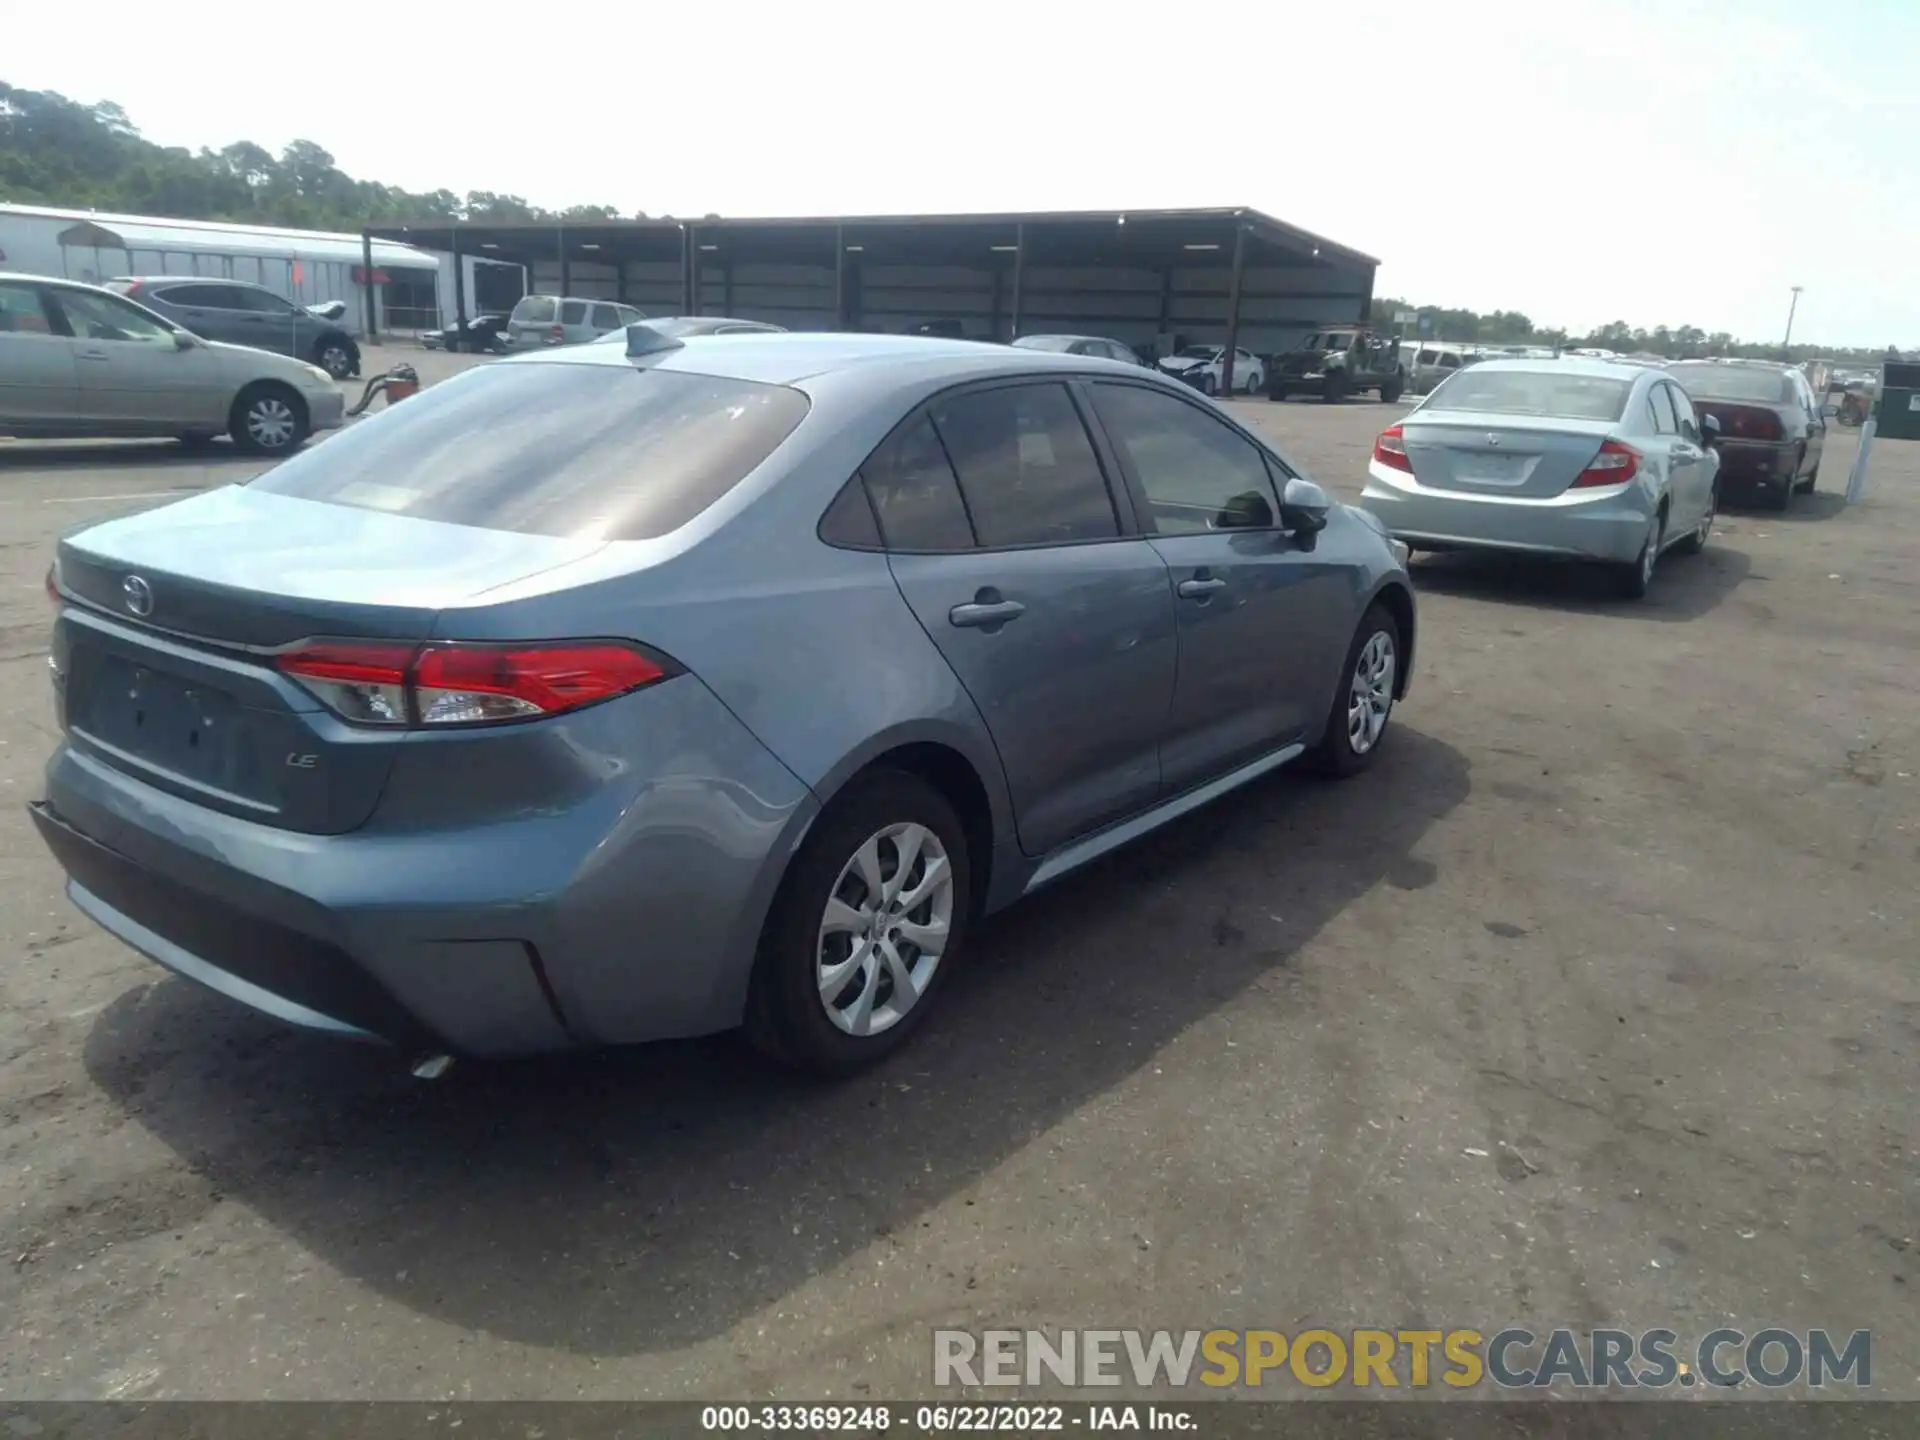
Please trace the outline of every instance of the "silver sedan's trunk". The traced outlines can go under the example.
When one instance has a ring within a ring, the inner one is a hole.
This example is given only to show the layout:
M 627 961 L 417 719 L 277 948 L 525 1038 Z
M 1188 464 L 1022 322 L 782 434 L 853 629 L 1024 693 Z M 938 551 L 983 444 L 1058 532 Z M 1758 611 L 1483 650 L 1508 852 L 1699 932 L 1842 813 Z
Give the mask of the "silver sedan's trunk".
M 1403 423 L 1403 443 L 1416 480 L 1428 488 L 1483 495 L 1535 499 L 1561 495 L 1591 463 L 1614 428 L 1610 422 L 1560 418 L 1534 420 L 1510 415 L 1459 411 L 1416 412 Z

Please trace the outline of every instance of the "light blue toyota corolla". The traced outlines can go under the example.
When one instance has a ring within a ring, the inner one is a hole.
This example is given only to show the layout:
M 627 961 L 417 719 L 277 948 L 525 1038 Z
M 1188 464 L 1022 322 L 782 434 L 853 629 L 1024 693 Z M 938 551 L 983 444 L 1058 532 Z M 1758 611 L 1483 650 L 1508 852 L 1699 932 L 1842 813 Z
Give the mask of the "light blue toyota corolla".
M 1344 776 L 1372 761 L 1412 666 L 1416 614 L 1402 556 L 1376 520 L 1330 501 L 1283 456 L 1181 384 L 1114 361 L 929 338 L 779 335 L 675 339 L 636 325 L 627 344 L 576 347 L 470 369 L 258 478 L 68 536 L 49 581 L 59 610 L 51 656 L 63 735 L 33 815 L 81 910 L 139 952 L 238 1001 L 307 1028 L 408 1047 L 431 1071 L 450 1055 L 496 1056 L 714 1032 L 740 1025 L 767 1051 L 808 1069 L 843 1072 L 886 1055 L 918 1026 L 961 957 L 969 923 L 1164 822 L 1297 757 Z
M 1674 548 L 1693 553 L 1705 546 L 1718 498 L 1718 421 L 1697 415 L 1685 391 L 1659 367 L 1567 358 L 1484 362 L 1456 372 L 1376 443 L 1361 504 L 1414 550 L 1491 550 L 1609 563 L 1626 596 L 1645 596 L 1662 553 Z

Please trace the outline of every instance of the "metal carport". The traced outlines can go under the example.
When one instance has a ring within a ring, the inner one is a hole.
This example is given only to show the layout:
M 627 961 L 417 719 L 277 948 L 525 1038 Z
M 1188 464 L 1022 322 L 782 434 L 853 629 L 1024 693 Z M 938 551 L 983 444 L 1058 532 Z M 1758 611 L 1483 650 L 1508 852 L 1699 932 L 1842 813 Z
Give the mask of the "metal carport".
M 997 340 L 1046 331 L 1107 335 L 1148 351 L 1177 343 L 1219 343 L 1264 353 L 1285 349 L 1315 327 L 1364 320 L 1372 298 L 1376 259 L 1247 208 L 972 215 L 661 219 L 369 226 L 362 244 L 382 238 L 452 255 L 455 318 L 467 318 L 463 256 L 523 264 L 535 292 L 623 300 L 649 313 L 730 314 L 811 330 L 904 330 L 942 321 L 973 338 Z

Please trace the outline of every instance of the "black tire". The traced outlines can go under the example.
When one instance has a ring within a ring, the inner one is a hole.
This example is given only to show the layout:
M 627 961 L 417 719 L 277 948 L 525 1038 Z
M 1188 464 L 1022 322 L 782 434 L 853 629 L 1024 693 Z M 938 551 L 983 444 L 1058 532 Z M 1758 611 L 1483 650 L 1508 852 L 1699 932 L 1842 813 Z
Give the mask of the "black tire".
M 1813 494 L 1817 489 L 1819 470 L 1824 460 L 1824 444 L 1815 459 L 1813 469 L 1801 484 L 1801 491 L 1806 494 Z
M 1405 653 L 1397 622 L 1384 605 L 1376 603 L 1364 614 L 1348 650 L 1329 710 L 1323 736 L 1304 762 L 1311 772 L 1330 779 L 1346 779 L 1369 767 L 1389 735 L 1392 708 L 1401 677 L 1398 670 Z M 1350 725 L 1349 707 L 1355 692 L 1356 673 L 1369 644 L 1380 634 L 1385 634 L 1395 670 L 1388 680 L 1386 706 L 1377 732 L 1365 749 L 1358 749 Z
M 1784 514 L 1790 512 L 1799 484 L 1796 465 L 1796 473 L 1776 489 L 1770 489 L 1767 497 L 1770 508 L 1779 513 Z
M 1278 402 L 1287 400 L 1289 393 L 1288 386 L 1270 381 L 1267 388 L 1267 396 L 1270 400 Z
M 896 770 L 875 770 L 854 780 L 829 804 L 787 872 L 766 927 L 752 977 L 746 1019 L 746 1037 L 762 1053 L 796 1069 L 827 1076 L 850 1074 L 880 1061 L 904 1045 L 930 1011 L 963 953 L 971 910 L 971 867 L 965 829 L 946 798 L 920 777 Z M 831 1020 L 820 992 L 819 969 L 822 917 L 851 858 L 884 828 L 905 823 L 924 825 L 946 852 L 951 874 L 951 907 L 946 945 L 917 1000 L 883 1031 L 865 1036 L 852 1035 Z
M 1639 554 L 1634 561 L 1613 567 L 1616 587 L 1623 598 L 1635 600 L 1642 599 L 1648 594 L 1657 565 L 1665 535 L 1667 516 L 1664 510 L 1658 513 Z
M 248 386 L 237 396 L 230 411 L 229 433 L 237 448 L 249 454 L 280 456 L 296 452 L 310 434 L 308 413 L 303 399 L 291 388 L 273 381 L 261 381 Z M 279 418 L 283 409 L 289 423 L 284 431 L 270 427 L 265 421 Z
M 1343 400 L 1348 392 L 1347 378 L 1343 372 L 1329 372 L 1322 380 L 1322 399 L 1324 403 L 1336 403 Z
M 1710 495 L 1707 513 L 1698 527 L 1684 539 L 1675 543 L 1674 550 L 1681 554 L 1696 555 L 1704 550 L 1717 514 L 1718 498 L 1718 487 L 1717 482 Z
M 360 358 L 357 348 L 349 338 L 343 335 L 327 335 L 316 342 L 312 360 L 337 381 L 344 380 L 359 372 Z
M 1404 378 L 1396 375 L 1385 382 L 1380 388 L 1379 397 L 1382 403 L 1391 404 L 1399 400 L 1404 391 Z
M 1217 395 L 1218 385 L 1211 373 L 1202 374 L 1199 386 L 1201 393 L 1209 397 L 1213 397 Z

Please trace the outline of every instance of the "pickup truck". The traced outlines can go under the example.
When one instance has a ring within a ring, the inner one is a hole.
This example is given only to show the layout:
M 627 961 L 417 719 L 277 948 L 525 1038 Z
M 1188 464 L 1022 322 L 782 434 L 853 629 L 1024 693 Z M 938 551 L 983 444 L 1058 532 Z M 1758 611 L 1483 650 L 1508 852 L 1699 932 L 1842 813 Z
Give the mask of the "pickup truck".
M 1331 327 L 1314 333 L 1298 348 L 1272 358 L 1267 368 L 1266 393 L 1269 399 L 1282 400 L 1295 393 L 1316 393 L 1325 401 L 1337 401 L 1357 392 L 1374 391 L 1384 403 L 1394 403 L 1406 389 L 1407 379 L 1396 341 L 1364 326 Z

